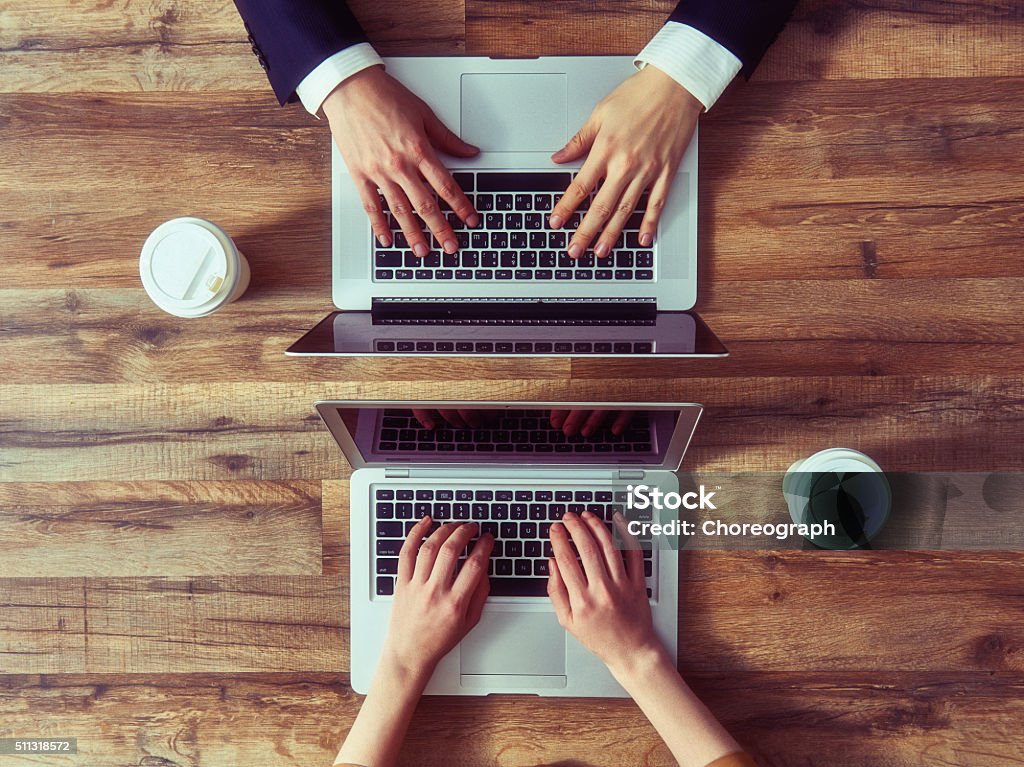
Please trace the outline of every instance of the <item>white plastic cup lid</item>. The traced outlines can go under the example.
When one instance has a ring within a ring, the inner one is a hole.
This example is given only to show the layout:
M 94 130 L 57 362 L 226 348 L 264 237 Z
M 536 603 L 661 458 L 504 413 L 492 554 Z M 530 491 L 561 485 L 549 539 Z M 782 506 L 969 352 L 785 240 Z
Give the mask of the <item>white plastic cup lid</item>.
M 153 231 L 144 244 L 140 260 L 140 274 L 146 291 L 157 306 L 174 315 L 185 317 L 197 317 L 210 313 L 228 300 L 239 272 L 237 252 L 231 240 L 219 227 L 202 219 L 188 217 L 173 219 L 162 224 Z

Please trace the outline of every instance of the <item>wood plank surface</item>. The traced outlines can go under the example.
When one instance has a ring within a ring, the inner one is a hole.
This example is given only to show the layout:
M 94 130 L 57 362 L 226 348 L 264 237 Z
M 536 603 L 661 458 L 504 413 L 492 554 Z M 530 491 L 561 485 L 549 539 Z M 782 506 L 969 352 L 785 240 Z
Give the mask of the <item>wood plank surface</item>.
M 969 4 L 952 0 L 927 0 L 907 3 L 900 0 L 873 0 L 857 3 L 814 0 L 802 3 L 754 75 L 759 80 L 880 79 L 1019 74 L 1024 56 L 1024 10 L 1013 0 Z M 629 3 L 604 0 L 588 3 L 582 12 L 580 3 L 544 0 L 466 0 L 467 53 L 518 57 L 522 56 L 586 54 L 595 55 L 635 55 L 658 30 L 676 4 L 673 0 L 641 0 Z M 894 31 L 899 33 L 900 45 L 893 45 Z
M 0 630 L 0 673 L 66 673 L 78 670 L 93 673 L 302 671 L 338 671 L 348 667 L 348 592 L 339 577 L 250 575 L 225 577 L 160 578 L 153 577 L 107 578 L 100 577 L 0 578 L 0 608 L 5 614 Z
M 258 764 L 274 767 L 330 763 L 361 699 L 350 692 L 339 674 L 258 674 L 0 676 L 0 735 L 77 737 L 79 754 L 61 763 L 105 767 L 139 763 L 195 767 L 218 764 Z M 1024 761 L 1018 723 L 1024 715 L 1024 675 L 1017 673 L 885 673 L 841 672 L 825 676 L 786 672 L 740 674 L 690 674 L 691 685 L 762 765 L 793 767 L 823 764 L 822 753 L 837 754 L 828 763 L 859 767 L 887 765 L 1010 767 Z M 500 696 L 483 699 L 432 697 L 420 701 L 399 764 L 421 767 L 476 767 L 487 764 L 515 767 L 559 766 L 620 767 L 627 764 L 667 767 L 675 763 L 632 702 L 563 699 L 554 714 L 549 700 L 527 697 Z
M 1021 276 L 1024 206 L 1015 159 L 1024 153 L 1024 113 L 1018 101 L 1024 78 L 975 79 L 967 90 L 962 79 L 766 84 L 712 111 L 701 133 L 701 277 L 704 284 L 747 280 Z M 188 211 L 214 219 L 234 235 L 255 269 L 251 293 L 275 295 L 283 288 L 301 288 L 329 307 L 329 135 L 325 128 L 297 110 L 253 103 L 250 94 L 224 94 L 213 107 L 204 94 L 128 94 L 104 96 L 9 95 L 0 97 L 0 187 L 11 204 L 0 215 L 0 230 L 8 248 L 31 248 L 38 258 L 0 265 L 3 287 L 44 288 L 58 281 L 65 287 L 139 287 L 138 269 L 132 258 L 156 223 Z M 110 131 L 117 131 L 120 151 L 113 162 L 108 151 Z M 92 169 L 66 183 L 83 161 Z M 172 148 L 163 145 L 168 131 L 177 132 Z
M 1024 671 L 1024 629 L 1019 618 L 1024 599 L 1019 585 L 1024 575 L 1024 563 L 1018 553 L 914 552 L 885 551 L 823 554 L 819 552 L 686 551 L 681 555 L 680 639 L 683 671 L 747 672 L 932 671 Z M 0 673 L 77 673 L 313 670 L 348 671 L 348 593 L 343 563 L 338 576 L 311 577 L 187 578 L 72 578 L 0 579 L 0 604 L 6 617 L 0 629 Z
M 119 482 L 80 482 L 0 483 L 0 557 L 3 577 L 92 576 L 321 575 L 322 567 L 320 482 Z
M 429 359 L 298 359 L 286 357 L 283 350 L 321 319 L 327 308 L 308 303 L 307 295 L 294 291 L 274 297 L 246 296 L 240 302 L 200 321 L 168 317 L 155 307 L 141 289 L 1 290 L 2 314 L 0 381 L 26 386 L 43 379 L 68 384 L 114 384 L 138 381 L 184 384 L 194 381 L 361 381 L 472 380 L 498 382 L 512 378 L 542 382 L 566 378 L 630 378 L 634 369 L 661 378 L 728 375 L 829 376 L 963 373 L 972 359 L 976 370 L 1011 375 L 1024 367 L 1024 325 L 1015 302 L 1024 289 L 1023 278 L 814 281 L 748 281 L 708 287 L 700 311 L 732 353 L 724 360 L 663 360 L 471 359 L 444 366 Z M 963 307 L 963 316 L 950 317 L 951 304 Z
M 620 401 L 699 401 L 709 408 L 686 459 L 687 469 L 707 471 L 784 470 L 795 458 L 837 443 L 865 451 L 891 471 L 952 471 L 1021 469 L 1020 432 L 1024 409 L 1024 383 L 1018 377 L 921 377 L 771 378 L 695 378 L 675 380 L 579 380 L 572 384 L 540 381 L 525 386 L 518 382 L 415 382 L 417 399 L 562 400 L 599 401 L 611 394 Z M 318 399 L 401 399 L 407 385 L 336 382 L 316 384 L 234 383 L 166 385 L 64 386 L 61 397 L 47 397 L 40 386 L 0 386 L 0 421 L 7 431 L 0 455 L 0 482 L 85 481 L 98 475 L 119 481 L 194 479 L 314 479 L 343 477 L 344 460 L 312 408 Z
M 215 91 L 244 89 L 262 94 L 259 98 L 271 104 L 273 98 L 249 45 L 241 20 L 231 0 L 208 3 L 197 0 L 153 0 L 117 3 L 87 0 L 70 9 L 67 0 L 45 0 L 41 3 L 5 5 L 0 33 L 0 68 L 5 74 L 0 90 L 55 93 L 145 91 Z M 456 55 L 464 51 L 465 39 L 464 7 L 461 1 L 409 3 L 350 0 L 350 5 L 379 51 L 385 55 Z

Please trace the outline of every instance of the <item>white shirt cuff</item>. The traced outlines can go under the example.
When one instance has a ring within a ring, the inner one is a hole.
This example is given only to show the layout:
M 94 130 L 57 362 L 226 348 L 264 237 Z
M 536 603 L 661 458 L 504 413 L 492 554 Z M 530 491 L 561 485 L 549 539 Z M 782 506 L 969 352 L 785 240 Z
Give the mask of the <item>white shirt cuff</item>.
M 640 70 L 649 63 L 667 74 L 700 101 L 706 109 L 710 109 L 741 69 L 743 64 L 733 53 L 705 34 L 688 25 L 669 21 L 664 26 L 635 58 L 634 63 Z
M 296 89 L 296 94 L 308 112 L 316 116 L 328 95 L 343 81 L 362 70 L 375 65 L 383 64 L 382 60 L 370 43 L 360 43 L 342 50 L 330 56 L 309 73 L 299 84 Z

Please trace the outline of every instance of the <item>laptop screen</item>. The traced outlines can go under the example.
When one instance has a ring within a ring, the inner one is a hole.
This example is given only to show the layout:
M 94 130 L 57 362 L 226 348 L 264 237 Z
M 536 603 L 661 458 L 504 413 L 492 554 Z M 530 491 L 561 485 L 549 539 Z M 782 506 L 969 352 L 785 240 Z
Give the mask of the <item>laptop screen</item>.
M 481 464 L 582 467 L 593 466 L 634 466 L 638 468 L 678 468 L 702 409 L 699 405 L 688 404 L 641 406 L 612 403 L 388 403 L 318 402 L 318 411 L 355 468 L 366 466 Z
M 683 312 L 659 312 L 649 317 L 600 319 L 572 318 L 535 319 L 398 318 L 376 319 L 368 312 L 335 312 L 321 322 L 287 351 L 294 355 L 465 355 L 528 356 L 566 355 L 583 356 L 724 356 L 727 352 L 719 341 L 696 315 Z

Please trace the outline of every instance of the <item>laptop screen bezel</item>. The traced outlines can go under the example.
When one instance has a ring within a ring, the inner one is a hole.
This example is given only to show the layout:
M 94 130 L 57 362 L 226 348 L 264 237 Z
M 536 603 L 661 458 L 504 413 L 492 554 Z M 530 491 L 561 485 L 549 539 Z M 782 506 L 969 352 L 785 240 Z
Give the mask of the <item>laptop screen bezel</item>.
M 422 401 L 352 400 L 326 400 L 314 403 L 316 410 L 353 469 L 393 467 L 444 470 L 460 466 L 478 469 L 502 469 L 531 467 L 540 470 L 589 470 L 619 467 L 638 470 L 678 470 L 689 447 L 704 408 L 699 403 L 577 402 L 528 401 L 524 402 L 426 400 Z M 661 463 L 647 462 L 630 463 L 610 455 L 607 462 L 545 462 L 541 464 L 531 460 L 531 454 L 508 454 L 508 459 L 499 461 L 475 460 L 471 462 L 415 460 L 369 460 L 358 447 L 356 438 L 344 422 L 339 411 L 343 409 L 366 410 L 384 408 L 419 409 L 480 409 L 484 410 L 557 409 L 574 409 L 587 410 L 602 409 L 680 412 Z

